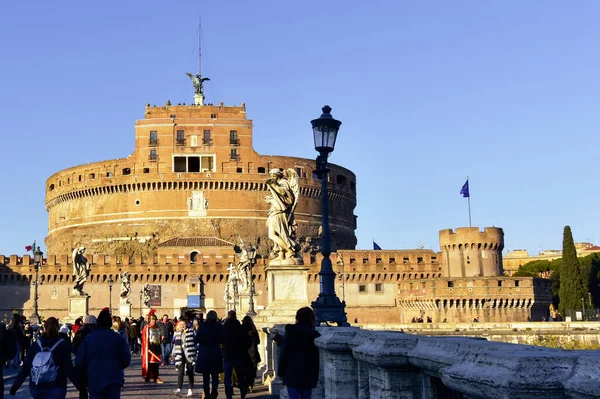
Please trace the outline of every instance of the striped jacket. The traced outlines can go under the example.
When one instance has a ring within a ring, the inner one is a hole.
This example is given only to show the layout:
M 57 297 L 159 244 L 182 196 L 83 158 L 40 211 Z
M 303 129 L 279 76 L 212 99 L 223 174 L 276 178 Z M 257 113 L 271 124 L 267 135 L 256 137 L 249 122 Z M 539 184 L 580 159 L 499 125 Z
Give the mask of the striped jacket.
M 179 367 L 184 361 L 184 354 L 185 356 L 185 360 L 190 363 L 195 363 L 197 354 L 196 353 L 196 349 L 194 341 L 194 334 L 193 329 L 187 329 L 183 332 L 175 332 L 174 339 L 174 344 L 172 353 L 176 367 Z

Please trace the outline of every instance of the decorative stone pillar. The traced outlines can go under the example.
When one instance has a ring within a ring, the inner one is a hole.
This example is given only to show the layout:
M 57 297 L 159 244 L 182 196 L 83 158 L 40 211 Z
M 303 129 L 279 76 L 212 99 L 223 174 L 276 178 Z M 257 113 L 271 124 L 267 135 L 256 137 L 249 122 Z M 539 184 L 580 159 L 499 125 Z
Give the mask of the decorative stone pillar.
M 356 398 L 358 395 L 357 372 L 357 363 L 352 354 L 352 350 L 349 344 L 360 330 L 358 327 L 324 327 L 317 329 L 322 335 L 314 341 L 316 345 L 320 350 L 320 361 L 323 366 L 324 373 L 322 383 L 324 391 L 323 398 Z
M 398 332 L 372 332 L 375 336 L 373 340 L 360 345 L 353 350 L 354 356 L 357 360 L 369 364 L 369 396 L 373 398 L 386 399 L 398 398 L 407 399 L 421 399 L 421 371 L 410 364 L 408 353 L 416 346 L 419 337 Z
M 269 327 L 263 327 L 262 330 L 264 333 L 265 339 L 261 340 L 261 342 L 264 342 L 264 349 L 263 353 L 265 366 L 265 370 L 262 376 L 262 381 L 264 385 L 269 385 L 274 378 L 275 373 L 274 370 L 273 345 L 275 345 L 272 334 Z
M 132 305 L 131 303 L 121 303 L 119 306 L 119 315 L 123 320 L 126 318 L 130 318 L 132 317 L 131 313 Z
M 357 365 L 357 377 L 358 399 L 370 399 L 369 384 L 369 372 L 370 368 L 369 364 L 355 358 Z M 349 343 L 349 348 L 353 350 L 359 346 L 374 342 L 376 335 L 373 331 L 365 330 L 360 330 Z
M 89 309 L 89 295 L 70 295 L 68 298 L 68 317 L 63 321 L 69 322 L 73 322 L 79 317 L 88 315 Z

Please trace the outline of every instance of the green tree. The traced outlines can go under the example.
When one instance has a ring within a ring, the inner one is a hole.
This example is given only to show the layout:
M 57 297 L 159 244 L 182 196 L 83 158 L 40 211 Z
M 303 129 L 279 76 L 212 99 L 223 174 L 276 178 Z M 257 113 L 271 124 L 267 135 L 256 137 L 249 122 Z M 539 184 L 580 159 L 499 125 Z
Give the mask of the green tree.
M 560 296 L 559 310 L 564 314 L 568 315 L 566 311 L 573 311 L 581 309 L 582 305 L 582 298 L 587 298 L 587 289 L 589 282 L 589 274 L 585 275 L 578 258 L 572 235 L 571 228 L 565 225 L 563 236 L 563 245 L 562 260 L 560 268 L 560 283 L 559 298 Z

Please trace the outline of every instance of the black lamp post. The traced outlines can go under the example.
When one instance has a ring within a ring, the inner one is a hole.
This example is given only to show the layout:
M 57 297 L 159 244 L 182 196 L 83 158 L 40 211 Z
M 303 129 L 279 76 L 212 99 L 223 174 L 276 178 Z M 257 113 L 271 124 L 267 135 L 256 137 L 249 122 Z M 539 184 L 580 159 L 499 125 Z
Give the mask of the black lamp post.
M 143 315 L 142 314 L 142 300 L 144 293 L 144 291 L 142 287 L 139 292 L 139 303 L 140 319 Z
M 42 264 L 43 260 L 43 253 L 38 246 L 34 250 L 33 254 L 34 254 L 35 283 L 34 286 L 34 312 L 32 316 L 32 320 L 33 324 L 40 324 L 40 318 L 38 306 L 38 283 L 39 285 L 38 278 L 39 270 Z
M 255 262 L 256 254 L 256 248 L 254 248 L 252 244 L 249 244 L 246 250 L 250 264 L 249 271 L 250 269 L 249 284 L 250 297 L 249 300 L 249 309 L 246 315 L 252 317 L 256 316 L 257 314 L 254 307 L 254 302 L 255 288 L 253 274 L 253 267 Z
M 112 275 L 109 275 L 108 281 L 109 291 L 109 310 L 112 315 L 112 289 L 114 281 Z
M 330 257 L 331 251 L 328 204 L 328 181 L 327 177 L 329 170 L 327 166 L 327 158 L 334 148 L 341 121 L 336 120 L 330 115 L 331 107 L 326 105 L 322 109 L 323 113 L 320 118 L 311 121 L 313 131 L 315 148 L 319 155 L 316 160 L 317 168 L 316 172 L 321 180 L 322 190 L 322 223 L 321 250 L 323 257 L 319 274 L 320 278 L 320 292 L 318 297 L 311 305 L 315 313 L 317 325 L 327 322 L 335 322 L 339 326 L 348 326 L 345 310 L 345 302 L 340 301 L 335 292 L 335 275 Z

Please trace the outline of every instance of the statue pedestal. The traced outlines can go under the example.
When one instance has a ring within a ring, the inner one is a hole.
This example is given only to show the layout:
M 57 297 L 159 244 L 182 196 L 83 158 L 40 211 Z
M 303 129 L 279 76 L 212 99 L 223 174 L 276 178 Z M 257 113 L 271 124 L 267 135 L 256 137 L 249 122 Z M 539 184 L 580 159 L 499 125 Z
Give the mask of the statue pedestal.
M 89 307 L 89 295 L 85 295 L 81 296 L 68 296 L 68 317 L 63 321 L 68 322 L 73 322 L 79 317 L 88 315 Z
M 131 309 L 132 307 L 131 303 L 121 303 L 119 306 L 119 315 L 122 319 L 126 318 L 130 318 L 132 317 L 131 313 Z
M 194 97 L 194 104 L 197 105 L 204 105 L 204 96 L 201 94 L 195 94 Z
M 304 266 L 301 259 L 288 259 L 281 261 L 272 261 L 264 268 L 267 273 L 268 291 L 268 304 L 266 308 L 258 312 L 257 321 L 268 325 L 279 324 L 294 323 L 297 310 L 302 307 L 311 306 L 308 299 L 307 274 L 309 267 Z

